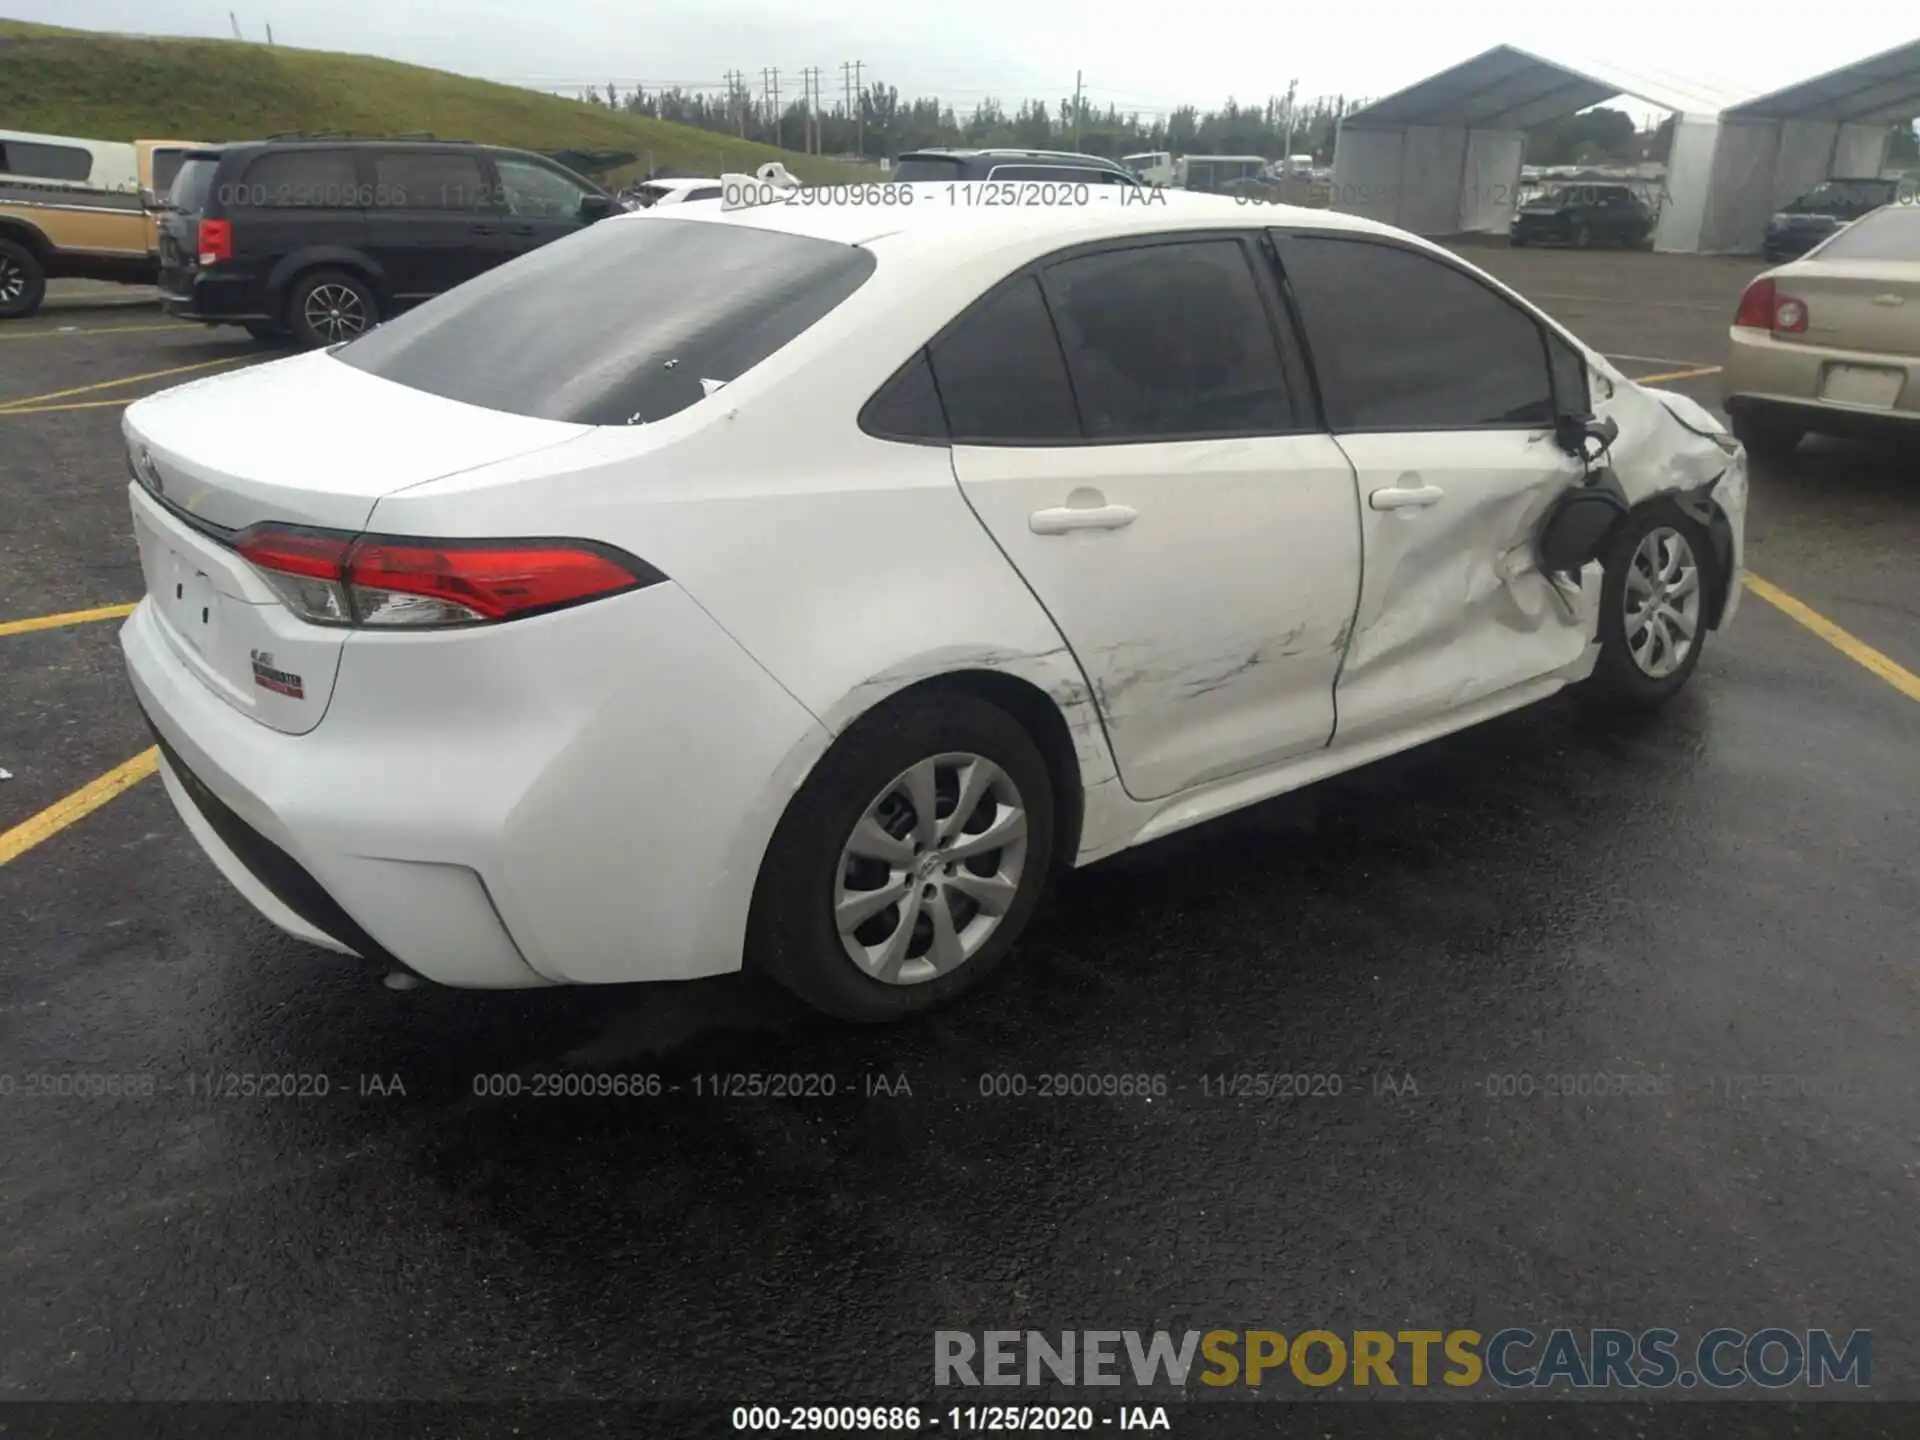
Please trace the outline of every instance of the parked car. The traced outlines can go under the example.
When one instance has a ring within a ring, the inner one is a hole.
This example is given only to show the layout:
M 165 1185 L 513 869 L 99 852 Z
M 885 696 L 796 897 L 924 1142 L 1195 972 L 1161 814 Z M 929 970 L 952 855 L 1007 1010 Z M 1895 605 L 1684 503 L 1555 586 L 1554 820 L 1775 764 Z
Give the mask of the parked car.
M 1890 203 L 1837 232 L 1800 259 L 1766 272 L 1748 285 L 1734 318 L 1723 379 L 1724 403 L 1735 432 L 1755 454 L 1783 455 L 1810 432 L 1868 437 L 1920 438 L 1920 207 Z
M 307 347 L 337 343 L 503 263 L 621 211 L 618 201 L 591 182 L 539 154 L 485 145 L 424 140 L 301 139 L 243 143 L 189 151 L 175 181 L 161 232 L 161 307 L 169 314 L 214 325 L 240 325 L 261 340 L 287 335 Z
M 74 278 L 137 284 L 154 284 L 159 272 L 157 214 L 183 157 L 195 142 L 158 140 L 114 142 L 0 130 L 0 318 L 22 318 L 39 310 L 49 279 Z
M 1896 201 L 1901 182 L 1895 178 L 1830 179 L 1799 196 L 1769 219 L 1762 245 L 1763 258 L 1772 264 L 1799 257 L 1844 226 L 1876 209 Z
M 1521 204 L 1510 229 L 1510 245 L 1517 247 L 1544 243 L 1563 244 L 1581 248 L 1600 245 L 1629 247 L 1643 245 L 1651 238 L 1654 222 L 1653 210 L 1628 185 L 1581 182 L 1559 186 Z
M 889 183 L 984 181 L 1037 181 L 1140 186 L 1139 178 L 1124 166 L 1103 158 L 1077 152 L 1004 149 L 923 149 L 899 155 L 887 176 Z
M 1165 203 L 983 208 L 930 183 L 901 206 L 687 205 L 679 216 L 627 214 L 512 262 L 338 347 L 161 393 L 125 411 L 134 528 L 148 591 L 121 633 L 134 691 L 158 738 L 166 790 L 201 847 L 263 915 L 301 938 L 462 987 L 680 979 L 754 967 L 832 1014 L 869 1021 L 925 1010 L 976 984 L 1006 957 L 1056 867 L 1082 865 L 1585 683 L 1611 700 L 1656 705 L 1688 683 L 1709 633 L 1736 612 L 1746 491 L 1744 452 L 1697 402 L 1638 385 L 1508 288 L 1434 244 L 1349 215 L 1271 210 L 1174 191 Z
M 631 193 L 633 203 L 629 208 L 650 208 L 696 201 L 722 199 L 722 181 L 716 177 L 676 177 L 643 182 L 633 187 Z

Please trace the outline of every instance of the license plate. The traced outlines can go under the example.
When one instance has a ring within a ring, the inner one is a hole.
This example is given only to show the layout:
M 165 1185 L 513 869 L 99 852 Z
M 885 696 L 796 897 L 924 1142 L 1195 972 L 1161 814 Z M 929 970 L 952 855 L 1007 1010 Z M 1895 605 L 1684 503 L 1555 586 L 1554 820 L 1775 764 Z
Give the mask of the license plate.
M 169 570 L 163 602 L 173 628 L 199 652 L 210 660 L 218 637 L 222 598 L 216 590 L 208 573 L 177 552 L 169 551 Z
M 1829 367 L 1823 381 L 1821 395 L 1822 400 L 1889 410 L 1898 400 L 1905 378 L 1904 371 L 1862 366 L 1836 365 Z

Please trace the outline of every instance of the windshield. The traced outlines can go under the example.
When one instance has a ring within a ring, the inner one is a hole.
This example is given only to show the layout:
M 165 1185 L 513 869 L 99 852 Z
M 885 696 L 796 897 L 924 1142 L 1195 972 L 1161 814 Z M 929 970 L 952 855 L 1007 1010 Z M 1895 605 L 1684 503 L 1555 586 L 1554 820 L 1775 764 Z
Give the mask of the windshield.
M 1816 258 L 1822 260 L 1920 262 L 1920 208 L 1906 205 L 1889 205 L 1858 220 L 1837 234 L 1816 252 Z
M 156 188 L 163 197 L 167 208 L 197 215 L 203 209 L 219 162 L 217 156 L 188 156 L 182 160 L 170 186 L 160 191 L 158 185 L 158 167 L 156 163 Z
M 1830 213 L 1836 211 L 1850 211 L 1861 213 L 1894 199 L 1894 182 L 1871 180 L 1833 180 L 1822 184 L 1793 201 L 1787 208 L 1790 213 Z
M 701 400 L 715 382 L 731 382 L 796 338 L 854 292 L 875 269 L 872 253 L 854 246 L 737 225 L 651 217 L 607 221 L 533 251 L 373 329 L 333 352 L 340 361 L 395 383 L 468 404 L 525 416 L 596 425 L 626 425 L 660 420 Z

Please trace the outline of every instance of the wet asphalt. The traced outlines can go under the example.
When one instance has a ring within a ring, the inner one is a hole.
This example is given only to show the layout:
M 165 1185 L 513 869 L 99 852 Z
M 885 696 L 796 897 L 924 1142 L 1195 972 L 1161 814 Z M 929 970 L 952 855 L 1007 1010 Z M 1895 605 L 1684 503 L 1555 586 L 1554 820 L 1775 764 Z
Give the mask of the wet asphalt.
M 224 886 L 149 779 L 0 870 L 0 1174 L 0 1400 L 419 1399 L 902 1400 L 931 1398 L 934 1330 L 1674 1327 L 1872 1330 L 1874 1395 L 1920 1398 L 1915 1214 L 1920 1212 L 1920 947 L 1916 945 L 1920 708 L 1883 680 L 1751 594 L 1682 697 L 1654 719 L 1602 719 L 1567 697 L 1067 877 L 995 984 L 944 1015 L 875 1031 L 823 1022 L 745 981 L 505 995 L 383 989 L 378 971 L 284 939 Z M 1750 567 L 1904 665 L 1920 669 L 1920 466 L 1869 447 L 1818 443 L 1755 478 Z M 0 621 L 138 598 L 114 407 L 0 417 Z M 112 622 L 0 638 L 0 833 L 148 745 L 122 676 Z M 1734 296 L 1756 267 L 1726 260 L 1471 252 L 1642 373 L 1716 364 Z M 258 350 L 92 301 L 0 329 L 0 402 Z M 1040 1098 L 1041 1076 L 1145 1076 L 1160 1095 Z M 804 1075 L 811 1098 L 713 1097 L 707 1075 Z M 1220 1097 L 1217 1075 L 1313 1076 L 1307 1098 Z M 621 1098 L 534 1097 L 603 1074 L 662 1092 Z M 293 1076 L 296 1099 L 219 1094 L 239 1075 Z M 45 1095 L 65 1077 L 118 1077 L 137 1094 Z M 1626 1093 L 1587 1094 L 1582 1076 L 1639 1076 Z M 71 398 L 134 397 L 171 378 Z M 1678 384 L 1711 404 L 1716 379 Z

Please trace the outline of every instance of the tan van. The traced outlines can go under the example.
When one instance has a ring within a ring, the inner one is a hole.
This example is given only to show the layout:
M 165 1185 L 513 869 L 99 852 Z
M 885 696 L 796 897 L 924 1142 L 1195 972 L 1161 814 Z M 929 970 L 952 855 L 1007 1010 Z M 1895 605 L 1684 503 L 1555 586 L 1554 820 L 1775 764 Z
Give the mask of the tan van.
M 28 316 L 40 307 L 49 278 L 82 278 L 153 285 L 158 274 L 158 215 L 183 155 L 194 146 L 192 142 L 167 140 L 116 142 L 0 130 L 0 319 Z

